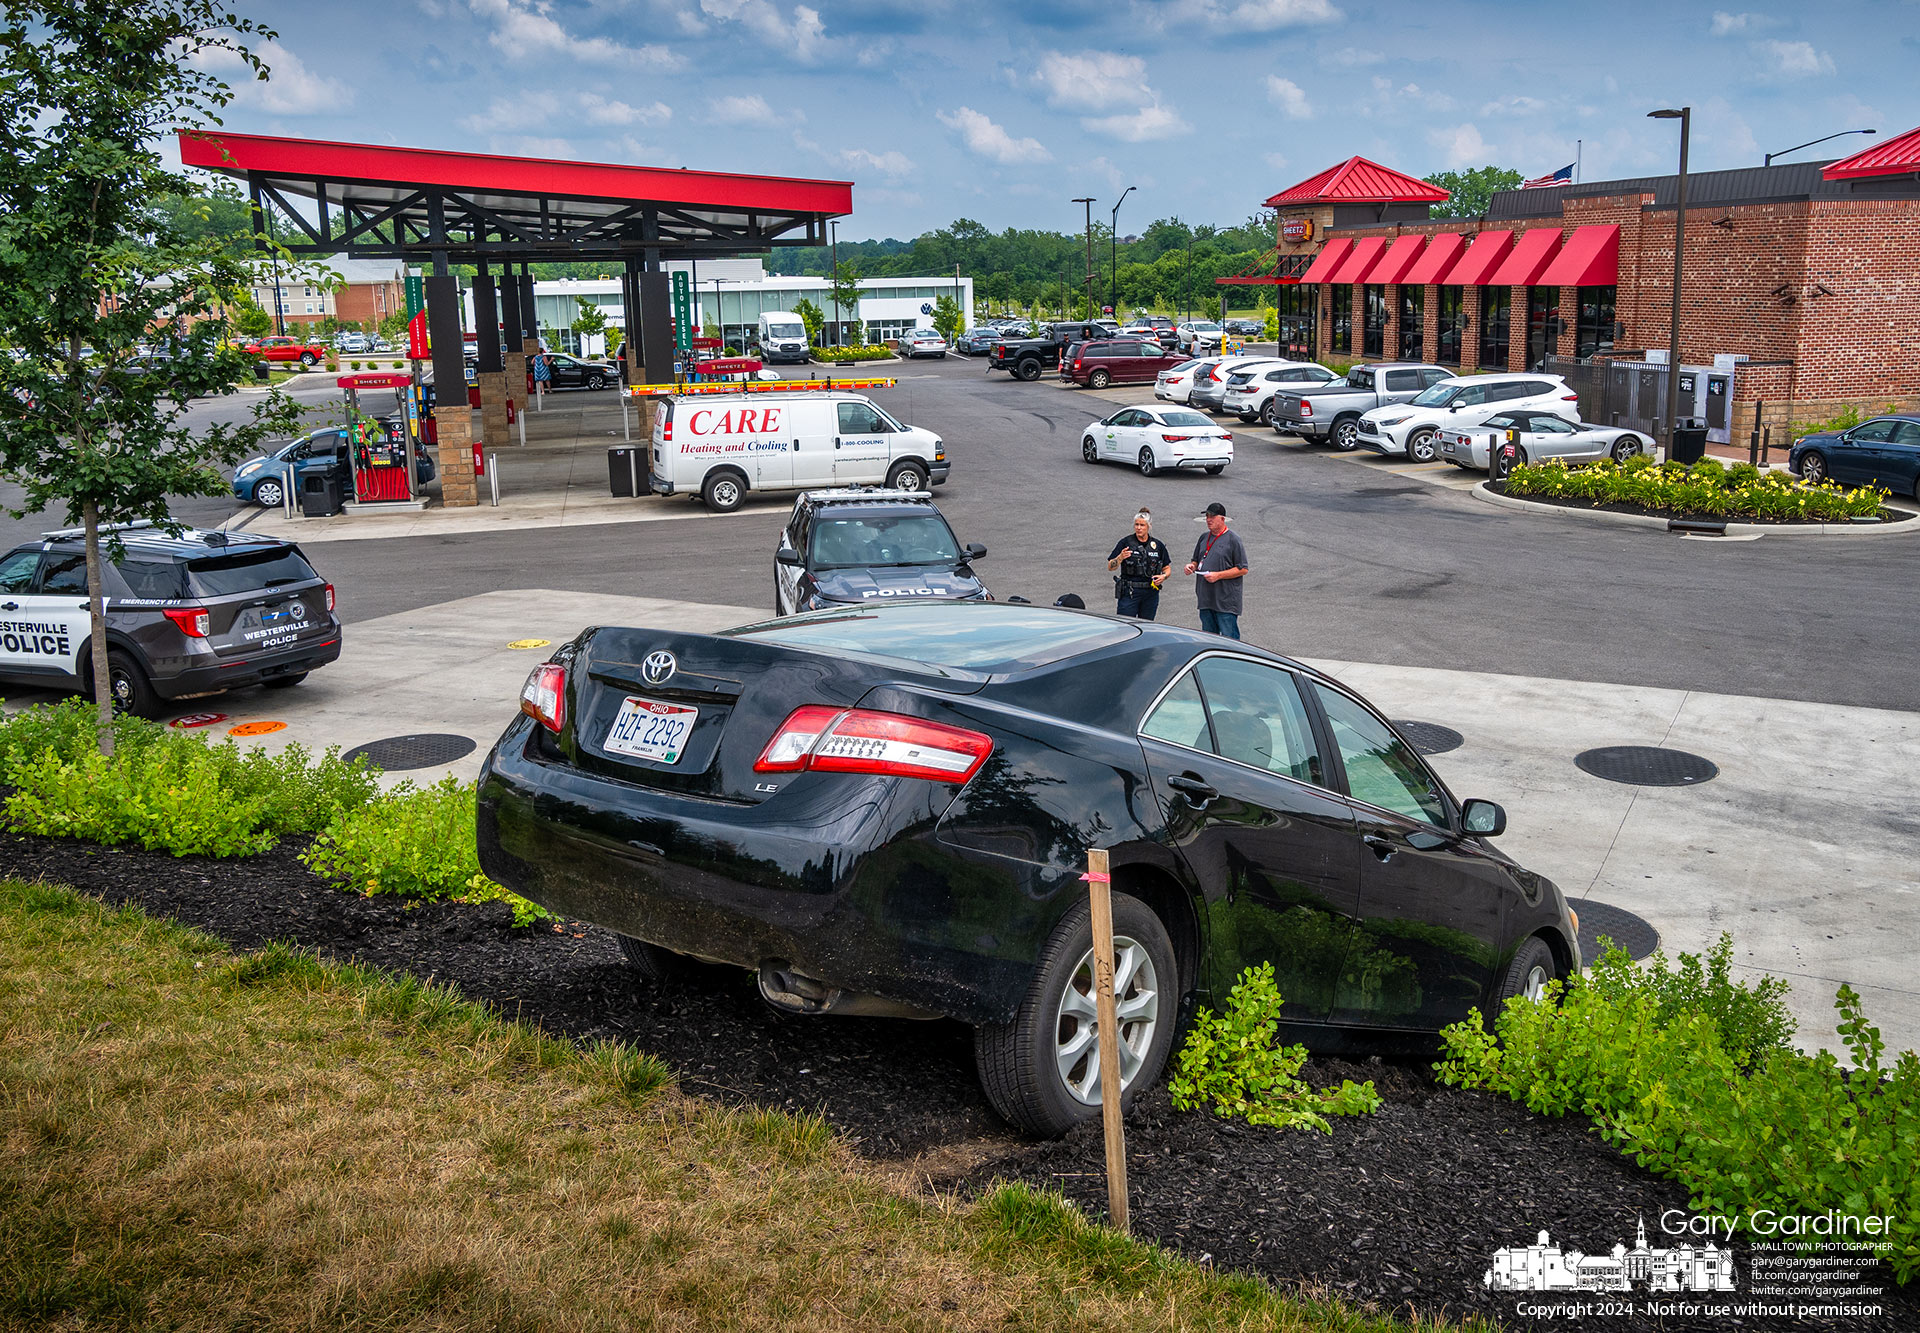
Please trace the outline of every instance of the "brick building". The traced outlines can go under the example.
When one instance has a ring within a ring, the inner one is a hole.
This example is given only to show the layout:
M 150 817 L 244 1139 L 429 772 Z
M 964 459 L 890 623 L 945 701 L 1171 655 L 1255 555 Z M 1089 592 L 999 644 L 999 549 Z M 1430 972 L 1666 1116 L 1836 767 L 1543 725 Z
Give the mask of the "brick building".
M 1546 360 L 1659 361 L 1669 343 L 1677 180 L 1673 175 L 1498 192 L 1482 218 L 1430 218 L 1444 191 L 1356 156 L 1268 199 L 1278 216 L 1274 272 L 1236 281 L 1275 285 L 1285 351 L 1318 359 L 1421 359 L 1472 369 L 1523 369 Z M 1845 406 L 1920 405 L 1920 129 L 1842 161 L 1689 174 L 1682 285 L 1681 365 L 1731 367 L 1731 430 L 1744 430 L 1757 400 L 1768 403 L 1767 421 L 1825 417 Z
M 276 277 L 271 270 L 253 286 L 254 299 L 270 315 L 274 315 L 277 301 L 284 321 L 288 326 L 315 324 L 330 316 L 346 325 L 376 326 L 390 314 L 405 312 L 405 266 L 398 260 L 352 259 L 343 254 L 282 269 Z

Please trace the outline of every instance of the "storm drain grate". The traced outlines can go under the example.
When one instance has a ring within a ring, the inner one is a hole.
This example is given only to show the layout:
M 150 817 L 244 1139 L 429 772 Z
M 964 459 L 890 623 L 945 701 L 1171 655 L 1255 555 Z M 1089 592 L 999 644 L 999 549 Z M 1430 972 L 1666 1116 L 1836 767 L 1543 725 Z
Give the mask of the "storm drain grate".
M 363 756 L 373 765 L 385 771 L 411 770 L 447 764 L 465 757 L 476 749 L 476 743 L 467 737 L 453 734 L 414 734 L 381 739 L 349 749 L 342 757 L 349 762 Z
M 1589 900 L 1571 904 L 1579 919 L 1578 939 L 1584 963 L 1590 966 L 1602 955 L 1598 937 L 1605 935 L 1622 948 L 1636 961 L 1648 957 L 1660 944 L 1658 932 L 1651 924 L 1636 915 L 1609 904 Z
M 1438 724 L 1414 720 L 1394 719 L 1393 726 L 1421 755 L 1432 755 L 1444 753 L 1458 748 L 1464 744 L 1464 736 L 1457 731 Z
M 1698 784 L 1714 779 L 1719 771 L 1716 765 L 1703 757 L 1675 749 L 1641 746 L 1614 746 L 1588 750 L 1575 757 L 1576 766 L 1591 775 L 1618 783 L 1659 787 L 1678 787 Z

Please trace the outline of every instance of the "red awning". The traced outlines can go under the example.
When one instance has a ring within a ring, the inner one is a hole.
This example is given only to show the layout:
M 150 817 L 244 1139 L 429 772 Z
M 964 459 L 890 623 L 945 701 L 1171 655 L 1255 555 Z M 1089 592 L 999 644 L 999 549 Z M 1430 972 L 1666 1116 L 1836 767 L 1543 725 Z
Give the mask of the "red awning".
M 1347 259 L 1342 263 L 1329 280 L 1333 285 L 1344 285 L 1360 281 L 1362 275 L 1372 268 L 1388 246 L 1388 239 L 1383 237 L 1365 237 L 1355 241 Z
M 1509 231 L 1486 231 L 1480 233 L 1472 242 L 1458 263 L 1441 281 L 1450 285 L 1488 285 L 1490 276 L 1505 258 L 1512 245 L 1513 233 Z
M 1845 158 L 1830 163 L 1821 171 L 1825 180 L 1853 179 L 1920 172 L 1920 128 L 1916 128 Z
M 1466 237 L 1459 233 L 1444 233 L 1430 237 L 1430 242 L 1410 270 L 1400 281 L 1406 285 L 1421 285 L 1440 282 L 1443 276 L 1456 264 L 1466 248 Z
M 1567 240 L 1564 247 L 1537 280 L 1539 286 L 1610 286 L 1618 283 L 1619 226 L 1612 224 L 1580 226 Z
M 1361 280 L 1366 283 L 1393 284 L 1402 282 L 1406 273 L 1417 260 L 1427 238 L 1420 235 L 1407 235 L 1396 238 L 1383 256 Z
M 1331 274 L 1346 257 L 1352 245 L 1351 239 L 1341 238 L 1328 241 L 1299 280 L 1303 284 L 1329 283 Z
M 1541 227 L 1522 232 L 1507 257 L 1489 279 L 1486 286 L 1535 286 L 1561 247 L 1561 234 L 1556 227 Z

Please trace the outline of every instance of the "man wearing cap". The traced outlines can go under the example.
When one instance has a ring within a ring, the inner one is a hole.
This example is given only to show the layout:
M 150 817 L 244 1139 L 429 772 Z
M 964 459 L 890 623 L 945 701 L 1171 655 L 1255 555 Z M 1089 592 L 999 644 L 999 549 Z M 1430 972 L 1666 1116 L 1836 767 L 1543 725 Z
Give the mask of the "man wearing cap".
M 1223 504 L 1214 501 L 1205 511 L 1206 534 L 1197 541 L 1192 560 L 1185 566 L 1185 572 L 1198 578 L 1196 588 L 1201 630 L 1239 640 L 1238 619 L 1243 607 L 1243 579 L 1249 568 L 1245 546 L 1237 534 L 1228 530 L 1226 509 Z

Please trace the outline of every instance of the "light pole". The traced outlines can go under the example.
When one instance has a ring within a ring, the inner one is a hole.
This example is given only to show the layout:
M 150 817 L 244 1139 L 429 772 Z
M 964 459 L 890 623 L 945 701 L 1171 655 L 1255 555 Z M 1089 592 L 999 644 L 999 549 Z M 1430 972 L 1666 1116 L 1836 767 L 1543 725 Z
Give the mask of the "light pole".
M 1668 387 L 1666 409 L 1667 446 L 1668 458 L 1672 457 L 1679 407 L 1680 351 L 1680 327 L 1682 303 L 1682 266 L 1684 239 L 1684 218 L 1687 202 L 1687 168 L 1690 126 L 1690 107 L 1663 109 L 1648 113 L 1650 118 L 1680 120 L 1679 167 L 1677 181 L 1673 285 L 1669 348 Z
M 1087 306 L 1087 317 L 1090 321 L 1093 317 L 1092 304 L 1092 294 L 1094 278 L 1093 262 L 1091 256 L 1091 203 L 1096 201 L 1091 197 L 1073 199 L 1072 202 L 1079 202 L 1086 206 L 1086 266 L 1084 284 Z
M 1117 215 L 1119 208 L 1127 196 L 1137 188 L 1130 184 L 1113 207 L 1110 224 L 1110 251 L 1111 271 L 1109 292 L 1114 311 L 1115 319 L 1119 318 L 1117 294 Z
M 1787 149 L 1765 154 L 1763 165 L 1770 166 L 1773 160 L 1804 148 L 1828 141 L 1832 139 L 1855 134 L 1872 136 L 1877 132 L 1873 129 L 1862 129 L 1837 132 Z
M 835 327 L 834 346 L 841 346 L 841 317 L 838 296 L 837 243 L 837 220 L 830 220 L 830 249 L 832 269 L 832 303 L 835 314 L 834 323 Z
M 1184 284 L 1184 294 L 1185 319 L 1190 323 L 1192 318 L 1191 297 L 1192 232 L 1190 227 L 1187 231 L 1185 242 L 1186 256 L 1186 272 Z

